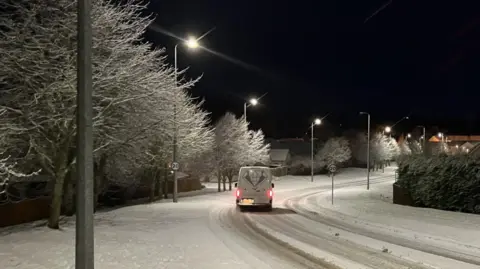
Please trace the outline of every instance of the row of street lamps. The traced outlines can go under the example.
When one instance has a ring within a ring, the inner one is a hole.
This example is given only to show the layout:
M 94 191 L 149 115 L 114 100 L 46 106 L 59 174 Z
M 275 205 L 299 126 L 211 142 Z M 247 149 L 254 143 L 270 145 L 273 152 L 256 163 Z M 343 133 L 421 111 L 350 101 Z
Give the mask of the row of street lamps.
M 370 113 L 366 112 L 360 112 L 360 115 L 367 115 L 367 190 L 369 190 L 370 184 L 370 141 L 371 117 Z M 310 129 L 311 127 L 311 181 L 314 182 L 314 126 L 322 124 L 322 119 L 316 118 L 311 124 Z M 391 126 L 386 126 L 384 129 L 384 133 L 391 134 L 392 128 L 402 121 L 410 118 L 406 116 L 401 118 L 401 119 Z M 423 130 L 423 148 L 425 149 L 426 142 L 425 126 L 419 125 Z M 443 134 L 439 132 L 438 136 L 441 138 L 443 143 Z M 407 134 L 407 137 L 410 138 L 412 134 Z
M 176 120 L 177 114 L 176 102 L 174 102 L 173 107 L 173 117 L 174 127 L 173 142 L 172 165 L 173 186 L 173 190 L 172 199 L 174 203 L 178 202 L 178 181 L 176 172 L 179 168 L 180 164 L 178 164 L 177 159 L 177 153 L 178 145 L 177 147 L 178 133 Z M 199 40 L 209 34 L 213 29 L 204 34 L 200 38 L 190 37 L 186 40 L 183 41 L 186 47 L 192 50 L 200 48 Z M 244 112 L 243 116 L 246 122 L 247 118 L 247 108 L 251 106 L 256 106 L 261 98 L 266 95 L 266 93 L 258 98 L 252 98 L 244 103 Z M 178 65 L 177 60 L 178 42 L 174 48 L 174 79 L 175 87 L 179 86 L 178 85 Z M 177 91 L 175 91 L 175 98 L 176 100 Z

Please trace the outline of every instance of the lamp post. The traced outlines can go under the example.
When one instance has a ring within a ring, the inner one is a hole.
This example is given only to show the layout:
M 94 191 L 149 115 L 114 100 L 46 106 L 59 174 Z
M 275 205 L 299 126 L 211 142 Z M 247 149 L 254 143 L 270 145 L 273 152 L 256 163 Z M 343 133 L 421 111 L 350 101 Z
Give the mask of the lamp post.
M 426 153 L 426 127 L 422 125 L 418 125 L 417 127 L 421 127 L 423 131 L 423 151 L 425 155 Z
M 440 139 L 441 137 L 441 146 L 440 148 L 443 153 L 445 150 L 445 134 L 441 132 L 440 131 L 437 135 Z
M 403 117 L 392 125 L 393 126 L 386 126 L 384 131 L 386 132 L 384 133 L 388 133 L 391 138 L 391 133 L 393 129 L 393 127 L 394 127 L 398 124 L 404 120 L 408 120 L 409 118 L 409 116 L 404 116 L 406 117 Z
M 319 125 L 322 123 L 321 119 L 317 118 L 311 123 L 311 182 L 313 182 L 314 178 L 314 127 L 315 125 Z
M 92 43 L 91 0 L 78 1 L 77 12 L 77 33 L 78 37 L 77 50 L 77 142 L 76 158 L 76 175 L 77 179 L 76 184 L 77 193 L 76 197 L 75 256 L 75 269 L 94 269 L 94 232 L 93 217 L 94 203 L 93 160 L 93 130 L 92 117 L 93 113 L 92 100 Z
M 251 98 L 248 103 L 246 101 L 244 104 L 244 118 L 246 122 L 247 119 L 247 108 L 251 106 L 256 106 L 258 103 L 258 99 L 256 98 Z
M 178 202 L 178 182 L 176 170 L 177 171 L 179 167 L 177 163 L 177 138 L 178 134 L 177 125 L 177 112 L 176 105 L 178 90 L 177 92 L 178 74 L 177 55 L 178 47 L 177 43 L 174 48 L 174 78 L 175 88 L 173 110 L 173 123 L 174 127 L 173 142 L 172 164 L 173 176 L 173 195 L 172 199 L 174 203 Z M 186 46 L 191 49 L 197 49 L 199 46 L 198 39 L 191 37 L 184 42 Z
M 370 119 L 371 117 L 369 113 L 365 112 L 360 112 L 361 115 L 367 115 L 367 190 L 369 190 L 370 171 Z

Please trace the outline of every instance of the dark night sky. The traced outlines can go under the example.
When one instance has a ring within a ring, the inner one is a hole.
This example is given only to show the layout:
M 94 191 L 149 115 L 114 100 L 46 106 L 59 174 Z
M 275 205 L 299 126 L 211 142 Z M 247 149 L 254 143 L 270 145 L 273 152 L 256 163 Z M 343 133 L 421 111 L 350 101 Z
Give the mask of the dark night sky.
M 480 133 L 478 101 L 480 96 L 479 81 L 480 10 L 472 6 L 460 6 L 461 1 L 431 1 L 393 0 L 389 6 L 365 23 L 365 19 L 388 1 L 360 1 L 356 0 L 332 1 L 212 0 L 152 0 L 148 8 L 157 15 L 155 26 L 182 37 L 192 34 L 201 34 L 216 26 L 214 31 L 202 40 L 202 44 L 212 50 L 234 59 L 237 64 L 206 51 L 189 52 L 185 47 L 179 50 L 179 68 L 190 67 L 186 75 L 193 77 L 203 74 L 203 78 L 192 91 L 192 95 L 205 97 L 206 106 L 215 120 L 227 110 L 242 115 L 244 98 L 268 92 L 261 106 L 249 109 L 248 116 L 254 128 L 262 128 L 270 137 L 301 137 L 313 116 L 322 116 L 331 112 L 327 119 L 332 126 L 355 127 L 365 125 L 365 120 L 358 116 L 359 110 L 372 113 L 372 124 L 390 124 L 407 115 L 411 115 L 411 120 L 402 122 L 397 128 L 407 131 L 419 124 L 437 126 L 450 133 Z M 147 39 L 162 47 L 166 47 L 172 62 L 175 39 L 159 32 L 149 31 Z

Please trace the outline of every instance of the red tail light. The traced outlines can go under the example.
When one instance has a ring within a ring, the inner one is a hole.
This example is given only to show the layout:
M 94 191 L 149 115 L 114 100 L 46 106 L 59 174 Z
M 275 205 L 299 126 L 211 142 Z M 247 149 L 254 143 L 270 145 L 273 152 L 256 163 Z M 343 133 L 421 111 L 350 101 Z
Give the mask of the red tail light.
M 267 196 L 270 198 L 274 197 L 273 196 L 273 191 L 271 188 L 269 191 L 268 189 Z
M 239 198 L 240 196 L 240 191 L 238 188 L 236 191 L 236 197 Z

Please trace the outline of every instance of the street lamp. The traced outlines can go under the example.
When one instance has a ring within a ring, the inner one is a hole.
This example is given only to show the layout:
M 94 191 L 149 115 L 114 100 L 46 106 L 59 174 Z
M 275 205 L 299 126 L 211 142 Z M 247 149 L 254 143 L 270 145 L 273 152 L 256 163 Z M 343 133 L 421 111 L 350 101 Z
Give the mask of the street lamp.
M 178 181 L 176 172 L 180 165 L 177 162 L 177 138 L 178 134 L 176 118 L 177 116 L 176 106 L 177 94 L 177 89 L 175 89 L 174 97 L 173 112 L 173 122 L 174 126 L 173 143 L 172 165 L 173 175 L 173 196 L 172 198 L 174 203 L 178 202 Z M 177 87 L 178 77 L 177 79 L 178 73 L 177 55 L 178 45 L 180 44 L 176 44 L 174 48 L 174 78 L 175 88 Z M 185 45 L 191 49 L 195 49 L 199 47 L 198 39 L 191 37 L 185 41 Z
M 313 143 L 314 137 L 314 126 L 317 125 L 321 125 L 322 122 L 320 118 L 316 118 L 311 124 L 311 182 L 313 182 L 314 176 L 314 141 Z
M 411 134 L 409 132 L 407 135 L 407 138 L 411 138 Z
M 421 125 L 416 126 L 418 127 L 421 127 L 423 130 L 423 136 L 422 134 L 423 142 L 423 151 L 425 155 L 426 153 L 426 130 L 425 126 Z
M 391 132 L 393 128 L 394 127 L 398 124 L 404 120 L 409 120 L 409 116 L 404 116 L 406 117 L 403 117 L 392 125 L 393 126 L 389 126 L 385 127 L 385 132 L 390 134 L 390 138 L 391 136 Z
M 251 106 L 256 106 L 258 103 L 258 99 L 256 98 L 251 98 L 248 103 L 246 101 L 244 104 L 244 117 L 246 122 L 247 108 Z
M 367 190 L 369 190 L 370 168 L 370 117 L 371 117 L 369 113 L 365 112 L 360 112 L 360 115 L 367 115 Z
M 191 49 L 195 49 L 199 47 L 198 39 L 197 39 L 193 37 L 189 37 L 189 38 L 185 43 L 187 47 Z

